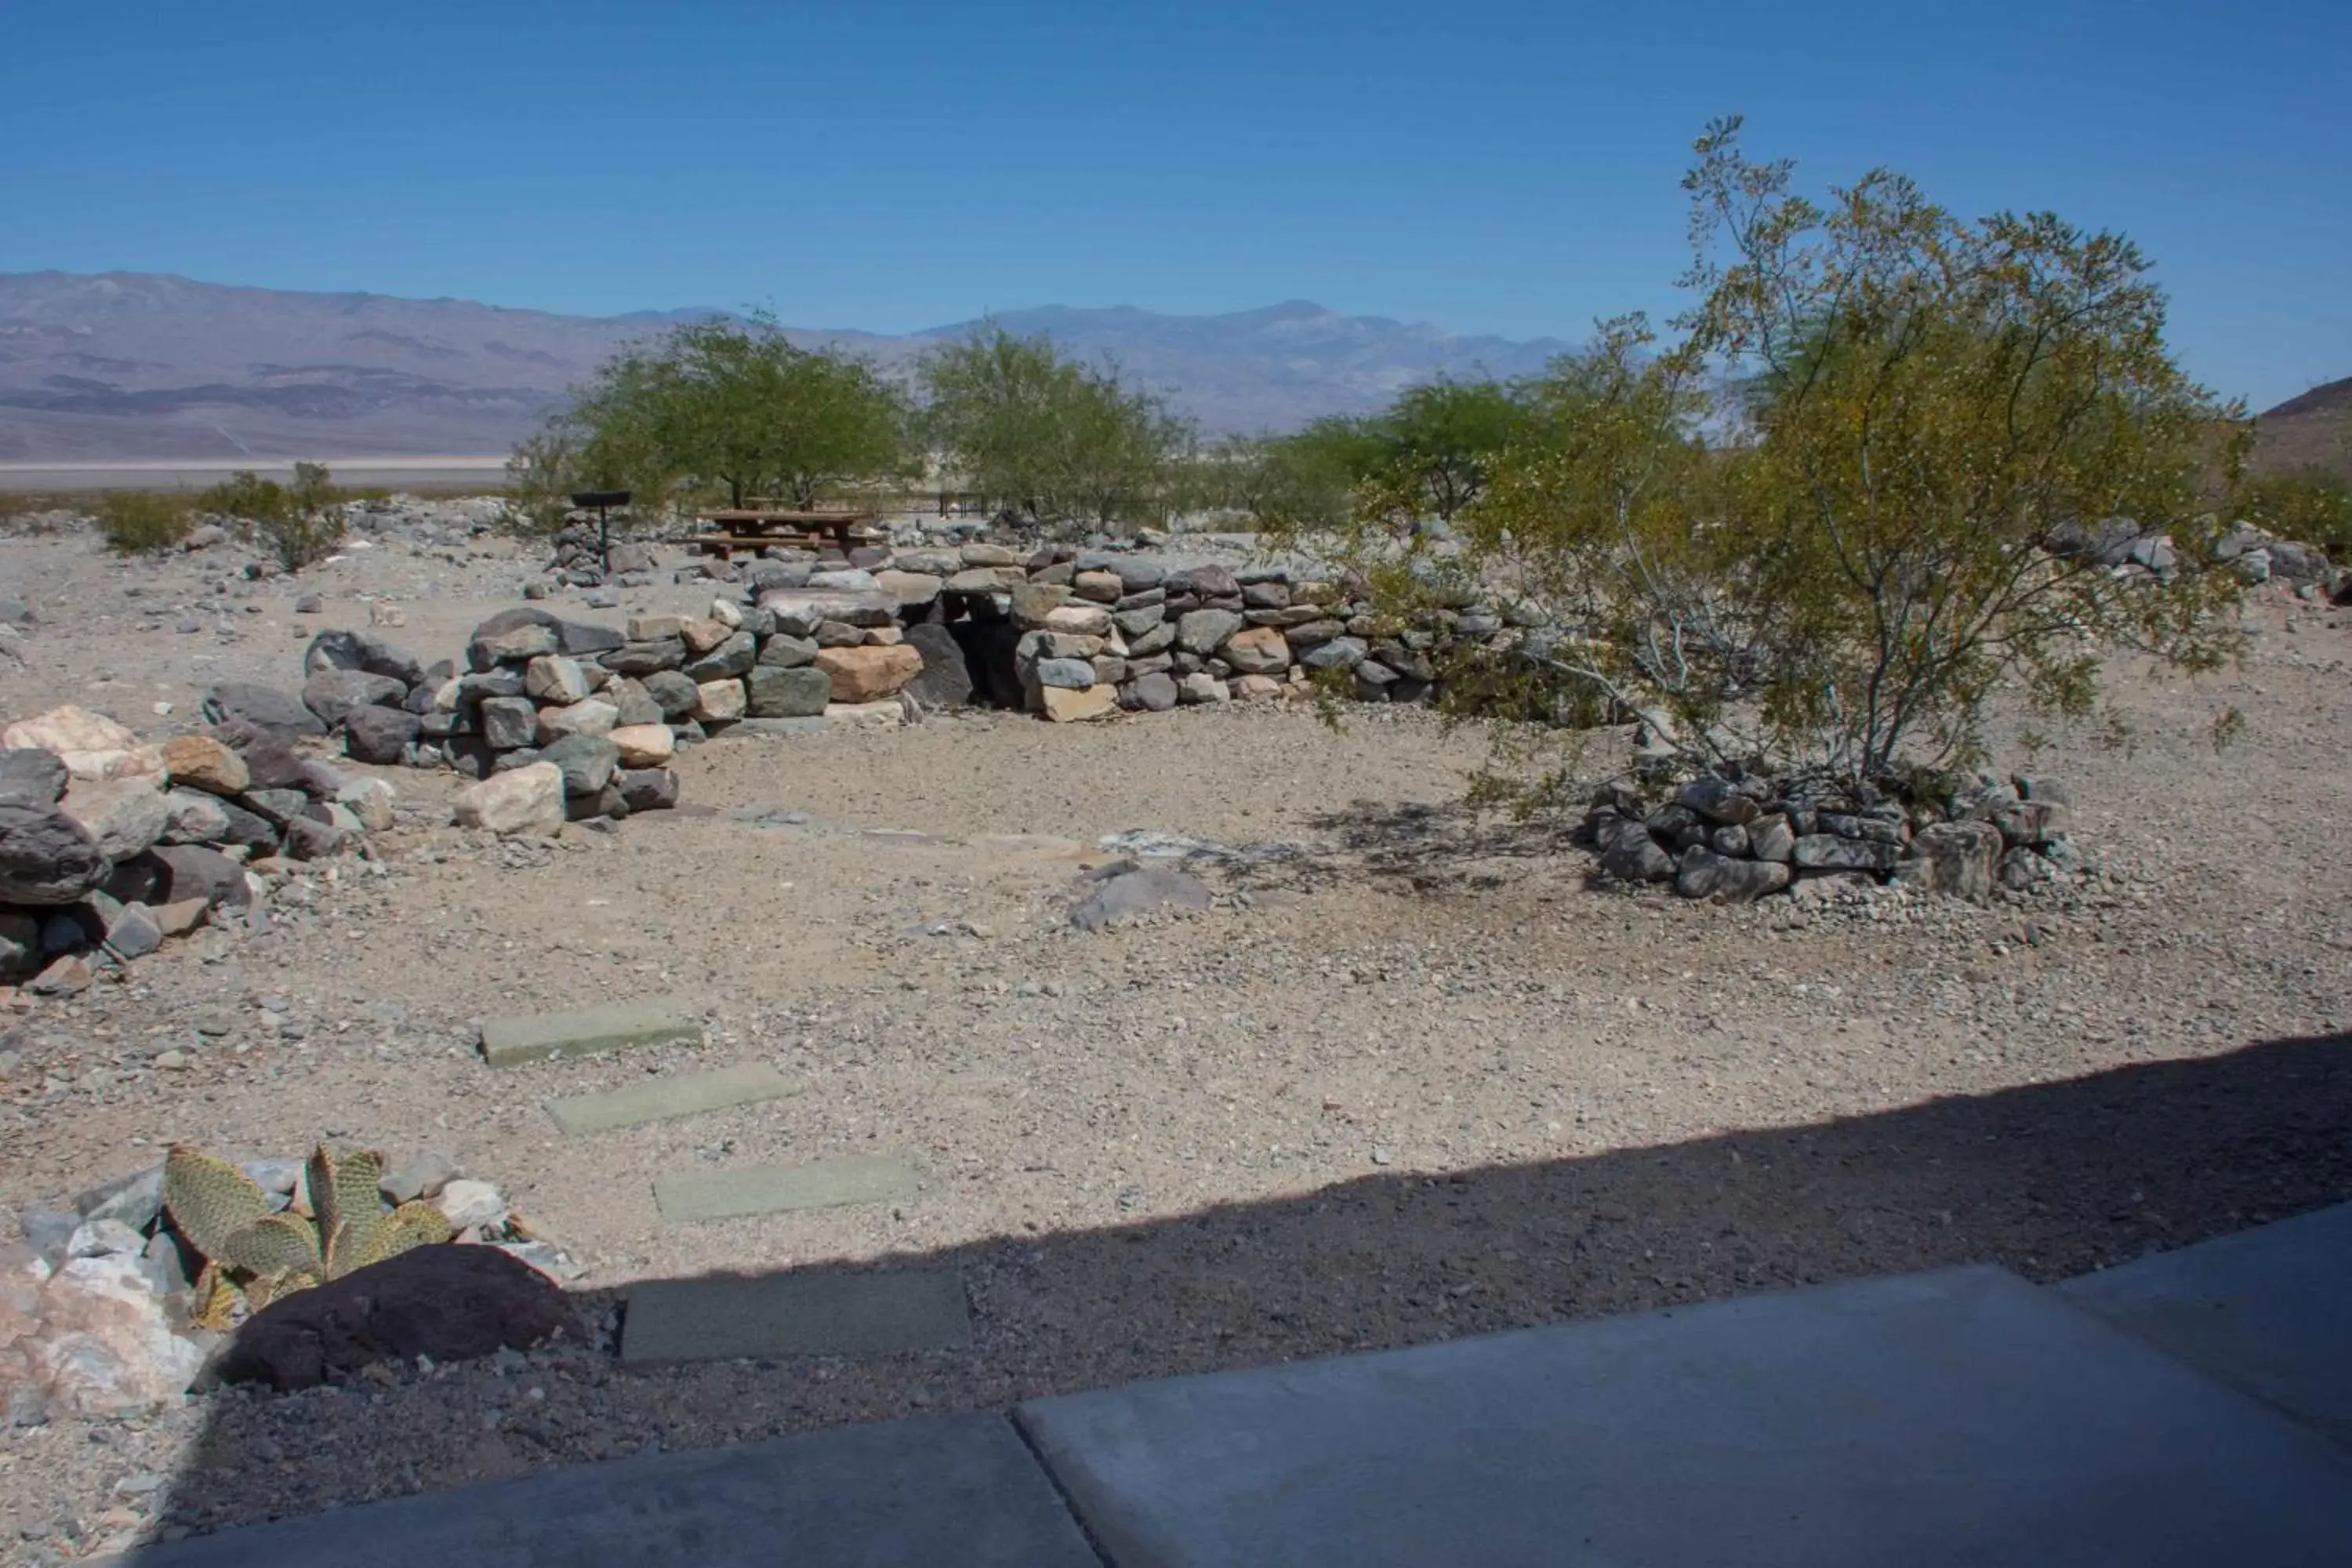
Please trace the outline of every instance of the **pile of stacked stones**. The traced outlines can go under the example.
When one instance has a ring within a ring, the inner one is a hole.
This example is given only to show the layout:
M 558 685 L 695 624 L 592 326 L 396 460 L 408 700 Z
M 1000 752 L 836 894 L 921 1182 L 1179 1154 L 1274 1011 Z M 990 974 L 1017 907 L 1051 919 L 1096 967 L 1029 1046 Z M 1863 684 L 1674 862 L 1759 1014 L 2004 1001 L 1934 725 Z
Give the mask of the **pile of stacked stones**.
M 326 762 L 299 754 L 284 736 L 226 716 L 208 733 L 182 735 L 163 745 L 142 745 L 128 729 L 100 715 L 68 706 L 6 726 L 0 738 L 0 978 L 26 978 L 36 994 L 72 994 L 89 985 L 101 969 L 127 964 L 155 951 L 164 941 L 250 906 L 256 889 L 247 865 L 266 868 L 272 858 L 314 860 L 356 847 L 365 834 L 392 825 L 394 792 L 380 780 L 349 778 Z
M 667 767 L 676 743 L 666 712 L 643 684 L 604 662 L 628 646 L 619 632 L 524 605 L 495 616 L 472 631 L 462 674 L 452 660 L 426 666 L 415 655 L 367 634 L 339 630 L 321 633 L 305 653 L 307 679 L 298 705 L 257 689 L 238 689 L 244 710 L 271 703 L 284 726 L 299 733 L 339 734 L 350 758 L 373 763 L 453 767 L 475 779 L 546 763 L 528 783 L 558 779 L 551 823 L 669 807 L 677 801 L 677 777 Z M 550 814 L 534 794 L 530 821 L 534 831 L 551 830 Z
M 2067 837 L 2072 812 L 2065 790 L 2053 780 L 2020 775 L 2005 782 L 1979 776 L 1938 800 L 1860 799 L 1818 779 L 1780 778 L 1736 769 L 1686 782 L 1661 801 L 1626 782 L 1604 785 L 1595 797 L 1583 826 L 1606 877 L 1634 882 L 1670 882 L 1682 897 L 1739 904 L 1787 890 L 1808 896 L 1846 888 L 1880 886 L 1891 880 L 1981 902 L 2001 890 L 2022 895 L 2081 872 L 2083 859 Z

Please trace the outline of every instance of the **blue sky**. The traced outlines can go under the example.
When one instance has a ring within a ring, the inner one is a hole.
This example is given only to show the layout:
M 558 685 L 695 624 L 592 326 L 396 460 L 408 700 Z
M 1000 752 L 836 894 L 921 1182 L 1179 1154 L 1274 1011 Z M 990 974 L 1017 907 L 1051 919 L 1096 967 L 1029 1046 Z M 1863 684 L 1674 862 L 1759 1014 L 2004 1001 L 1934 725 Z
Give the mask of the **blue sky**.
M 2174 297 L 2174 337 L 2193 374 L 2260 406 L 2352 371 L 2351 3 L 1850 5 L 1203 4 L 611 3 L 100 5 L 89 0 L 0 0 L 0 270 L 164 270 L 228 283 L 446 296 L 577 312 L 769 302 L 791 323 L 898 331 L 1043 302 L 1214 312 L 1297 298 L 1468 331 L 1581 338 L 1595 317 L 1634 307 L 1670 312 L 1685 253 L 1680 176 L 1691 138 L 1712 114 L 1744 112 L 1751 153 L 1794 156 L 1815 184 L 1889 164 L 1962 211 L 2044 207 L 2139 239 Z

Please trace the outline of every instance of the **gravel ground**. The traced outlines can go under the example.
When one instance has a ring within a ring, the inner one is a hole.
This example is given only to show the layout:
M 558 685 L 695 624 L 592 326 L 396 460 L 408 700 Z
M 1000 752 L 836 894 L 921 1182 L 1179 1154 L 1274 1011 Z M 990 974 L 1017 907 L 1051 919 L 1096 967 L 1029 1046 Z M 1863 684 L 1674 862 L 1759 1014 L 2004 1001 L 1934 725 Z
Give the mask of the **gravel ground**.
M 2352 1196 L 2352 890 L 2335 864 L 2352 797 L 2347 612 L 2266 597 L 2248 664 L 2197 684 L 2117 672 L 2137 750 L 2070 749 L 2042 763 L 2071 785 L 2100 878 L 2063 903 L 1983 910 L 1889 897 L 1864 908 L 1718 910 L 1586 885 L 1587 858 L 1551 826 L 1472 820 L 1456 806 L 1482 742 L 1415 712 L 1362 710 L 1338 733 L 1299 712 L 1210 709 L 1066 730 L 1000 715 L 779 742 L 719 741 L 684 757 L 684 809 L 519 853 L 446 827 L 446 775 L 386 773 L 414 810 L 382 841 L 383 870 L 334 866 L 267 936 L 203 931 L 76 1000 L 1 1016 L 0 1199 L 10 1211 L 150 1163 L 174 1139 L 243 1156 L 297 1153 L 325 1131 L 388 1151 L 445 1149 L 583 1262 L 581 1337 L 541 1353 L 288 1396 L 206 1395 L 153 1418 L 0 1432 L 0 1558 L 54 1563 L 127 1542 L 597 1458 L 1016 1400 L 1124 1380 L 1398 1344 L 1838 1278 L 1983 1260 L 2055 1279 Z M 71 537 L 0 542 L 0 589 L 44 610 L 0 675 L 0 714 L 79 700 L 161 734 L 226 675 L 293 684 L 301 638 L 395 596 L 417 651 L 438 658 L 524 580 L 524 563 L 390 542 L 305 576 L 328 613 L 294 616 L 290 586 L 250 584 L 173 631 L 223 559 L 118 564 Z M 619 1289 L 642 1278 L 837 1264 L 956 1268 L 970 1287 L 977 1339 L 961 1352 L 621 1371 L 607 1348 Z M 905 1204 L 669 1228 L 651 1205 L 654 1174 L 871 1152 L 908 1154 L 927 1186 Z M 1286 852 L 1208 872 L 1217 907 L 1091 936 L 1067 927 L 1074 881 L 1106 834 L 1135 827 Z M 705 1047 L 491 1074 L 470 1048 L 480 1017 L 663 993 L 708 1009 Z M 772 1061 L 797 1085 L 784 1101 L 577 1141 L 558 1138 L 541 1099 L 750 1058 Z M 2250 729 L 2217 757 L 2207 728 L 2233 701 Z M 754 826 L 737 811 L 804 812 L 800 826 Z M 683 607 L 691 592 L 667 588 L 627 606 Z

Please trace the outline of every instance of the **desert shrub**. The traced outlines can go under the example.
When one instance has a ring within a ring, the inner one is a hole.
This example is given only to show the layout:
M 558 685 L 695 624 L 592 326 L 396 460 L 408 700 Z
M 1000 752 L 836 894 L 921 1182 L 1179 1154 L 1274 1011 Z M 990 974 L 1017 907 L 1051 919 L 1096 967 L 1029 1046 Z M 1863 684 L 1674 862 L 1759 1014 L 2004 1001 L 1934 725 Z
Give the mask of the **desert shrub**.
M 1791 164 L 1748 162 L 1732 120 L 1709 128 L 1692 174 L 1695 307 L 1665 342 L 1639 316 L 1621 319 L 1514 400 L 1523 426 L 1478 467 L 1481 489 L 1436 542 L 1388 503 L 1356 506 L 1336 548 L 1371 584 L 1378 615 L 1405 625 L 1475 599 L 1519 601 L 1540 625 L 1509 652 L 1526 700 L 1568 712 L 1591 701 L 1641 719 L 1653 753 L 1694 766 L 1759 759 L 1816 770 L 1865 788 L 1910 766 L 1958 766 L 1982 759 L 1982 716 L 1995 691 L 2013 686 L 2034 710 L 2079 721 L 2096 710 L 2102 656 L 2123 647 L 2189 670 L 2210 668 L 2235 649 L 2238 574 L 2217 568 L 2210 432 L 2242 429 L 2242 414 L 2187 380 L 2165 345 L 2165 301 L 2127 238 L 2075 229 L 2048 213 L 1966 220 L 1928 202 L 1909 180 L 1880 171 L 1818 203 L 1793 190 Z M 2169 542 L 2165 578 L 2115 572 L 2068 542 L 2114 518 Z M 2234 482 L 2243 442 L 2222 455 Z
M 183 496 L 146 491 L 115 491 L 105 494 L 98 513 L 99 529 L 110 547 L 123 554 L 148 553 L 170 548 L 184 541 L 194 527 L 194 514 Z
M 292 485 L 281 487 L 247 473 L 234 477 L 231 485 L 248 480 L 244 491 L 245 512 L 234 512 L 244 536 L 266 549 L 284 570 L 292 574 L 326 557 L 340 544 L 347 530 L 340 495 L 332 485 L 330 471 L 323 464 L 296 463 Z
M 2337 562 L 2352 560 L 2352 494 L 2343 479 L 2326 469 L 2317 467 L 2250 479 L 2239 494 L 2238 514 L 2273 534 L 2318 547 Z
M 243 529 L 263 521 L 283 517 L 292 503 L 287 488 L 250 471 L 238 471 L 229 479 L 197 494 L 194 506 L 201 511 L 230 520 Z

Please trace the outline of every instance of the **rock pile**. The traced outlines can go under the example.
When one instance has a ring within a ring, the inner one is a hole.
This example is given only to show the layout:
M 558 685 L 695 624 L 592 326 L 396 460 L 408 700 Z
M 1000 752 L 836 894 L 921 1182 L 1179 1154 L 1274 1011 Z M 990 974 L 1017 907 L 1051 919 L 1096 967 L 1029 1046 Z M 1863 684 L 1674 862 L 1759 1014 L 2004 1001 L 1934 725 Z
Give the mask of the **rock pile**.
M 0 730 L 0 978 L 24 978 L 37 994 L 69 994 L 89 985 L 101 970 L 129 963 L 155 951 L 165 940 L 245 910 L 258 886 L 246 867 L 271 858 L 320 859 L 358 846 L 368 832 L 391 826 L 394 794 L 381 780 L 351 778 L 261 727 L 230 717 L 239 691 L 226 689 L 211 732 L 180 736 L 163 745 L 142 745 L 127 728 L 103 716 L 65 706 Z
M 656 687 L 616 669 L 609 660 L 630 646 L 619 632 L 525 606 L 499 613 L 473 629 L 461 673 L 455 660 L 426 666 L 415 655 L 371 635 L 341 630 L 323 632 L 310 644 L 299 715 L 311 732 L 340 732 L 348 756 L 367 763 L 450 766 L 484 782 L 459 798 L 459 821 L 503 833 L 553 833 L 568 819 L 617 816 L 675 805 L 677 795 L 670 713 L 652 693 Z
M 133 1414 L 175 1399 L 196 1379 L 221 1336 L 186 1328 L 193 1313 L 195 1253 L 177 1232 L 163 1205 L 163 1169 L 159 1164 L 79 1194 L 68 1207 L 26 1209 L 18 1215 L 23 1243 L 0 1248 L 0 1425 L 31 1425 L 52 1416 L 111 1416 Z M 574 1278 L 580 1269 L 560 1248 L 532 1237 L 492 1184 L 465 1179 L 456 1162 L 433 1152 L 420 1152 L 383 1177 L 380 1194 L 386 1208 L 416 1198 L 430 1202 L 450 1221 L 461 1250 L 498 1250 L 549 1278 Z M 248 1161 L 240 1168 L 268 1194 L 274 1209 L 311 1213 L 302 1160 Z M 307 1290 L 285 1296 L 271 1310 L 281 1317 L 311 1315 L 329 1300 L 294 1309 Z M 465 1315 L 436 1311 L 420 1329 Z M 443 1360 L 453 1356 L 446 1335 L 432 1349 Z M 232 1371 L 239 1352 L 233 1343 L 223 1362 Z M 446 1276 L 449 1271 L 428 1262 L 425 1272 Z M 470 1353 L 489 1353 L 493 1342 Z
M 2071 802 L 2055 780 L 2021 775 L 2004 783 L 1982 776 L 1938 800 L 1861 799 L 1819 780 L 1776 778 L 1732 770 L 1686 782 L 1664 799 L 1653 799 L 1633 784 L 1612 784 L 1597 792 L 1583 826 L 1606 878 L 1633 882 L 1670 882 L 1681 897 L 1741 904 L 1781 891 L 1810 899 L 1895 881 L 1983 903 L 2002 892 L 2021 896 L 2082 872 L 2083 858 L 2070 841 Z

